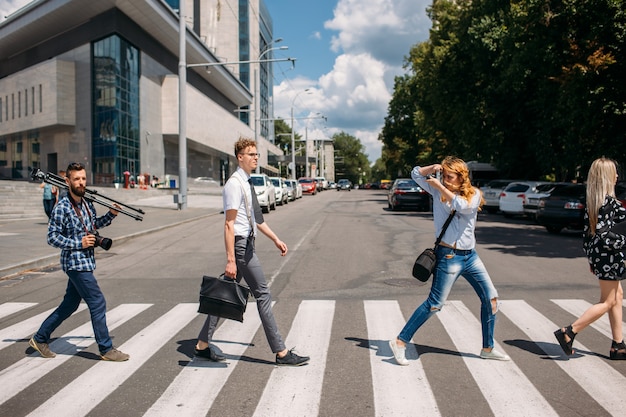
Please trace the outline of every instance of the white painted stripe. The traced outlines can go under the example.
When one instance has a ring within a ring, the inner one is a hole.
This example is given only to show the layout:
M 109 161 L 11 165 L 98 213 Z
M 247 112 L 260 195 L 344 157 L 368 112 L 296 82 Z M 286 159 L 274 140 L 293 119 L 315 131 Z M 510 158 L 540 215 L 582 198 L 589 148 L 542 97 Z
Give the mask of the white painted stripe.
M 365 300 L 364 305 L 368 332 L 375 411 L 375 416 L 439 416 L 440 412 L 430 385 L 425 374 L 421 361 L 413 360 L 419 356 L 413 343 L 407 344 L 406 355 L 411 362 L 409 366 L 400 366 L 395 363 L 388 341 L 395 338 L 406 322 L 396 300 Z
M 335 308 L 335 300 L 304 300 L 300 305 L 285 342 L 288 347 L 297 346 L 302 348 L 302 354 L 311 358 L 308 364 L 298 367 L 275 367 L 266 385 L 254 415 L 261 417 L 291 415 L 301 417 L 318 415 L 328 348 L 330 339 Z
M 513 361 L 505 361 L 485 360 L 480 358 L 479 353 L 482 346 L 482 332 L 480 323 L 461 301 L 448 301 L 437 315 L 455 345 L 461 354 L 464 362 L 495 415 L 518 416 L 522 417 L 531 416 L 542 416 L 558 415 L 555 411 Z M 495 342 L 494 348 L 504 353 L 502 346 Z
M 114 391 L 164 345 L 170 340 L 169 336 L 173 335 L 197 316 L 198 303 L 185 303 L 176 306 L 118 348 L 122 351 L 127 353 L 131 356 L 128 361 L 121 363 L 109 363 L 105 361 L 101 361 L 82 374 L 62 389 L 30 414 L 32 416 L 46 416 L 55 415 L 67 417 L 84 416 L 106 397 Z
M 74 355 L 88 347 L 95 342 L 91 320 L 77 328 L 65 334 L 50 344 L 50 349 L 58 355 L 54 358 L 44 359 L 36 352 L 0 372 L 0 385 L 4 388 L 0 389 L 0 404 L 5 402 L 68 360 Z M 107 322 L 109 330 L 113 330 L 135 316 L 148 308 L 152 304 L 123 304 L 112 310 L 107 312 Z
M 220 362 L 214 362 L 200 358 L 195 358 L 184 367 L 162 395 L 145 414 L 145 416 L 158 417 L 184 416 L 186 417 L 207 415 L 215 399 L 223 387 L 249 345 L 261 323 L 256 307 L 256 303 L 248 303 L 243 323 L 225 319 L 214 334 L 212 343 L 221 349 L 228 361 Z M 216 340 L 224 340 L 229 342 L 220 343 Z
M 37 305 L 37 303 L 28 303 L 12 302 L 8 302 L 0 305 L 0 318 L 2 318 L 20 311 L 33 306 Z
M 553 302 L 566 311 L 567 311 L 576 317 L 580 317 L 586 310 L 592 306 L 592 304 L 584 300 L 573 300 L 553 299 L 552 302 Z M 609 319 L 607 313 L 590 325 L 595 329 L 607 337 L 612 340 L 612 334 Z M 623 322 L 622 326 L 624 335 L 626 333 L 626 323 Z
M 24 339 L 29 339 L 39 328 L 43 322 L 56 308 L 51 309 L 1 330 L 0 331 L 0 350 L 18 341 L 24 341 Z M 86 304 L 81 303 L 74 314 L 87 308 Z
M 502 302 L 500 310 L 524 332 L 542 350 L 548 355 L 554 357 L 554 364 L 559 366 L 596 401 L 612 415 L 623 415 L 626 405 L 626 397 L 623 392 L 626 385 L 626 378 L 610 366 L 602 359 L 594 355 L 577 355 L 565 361 L 563 352 L 552 333 L 559 327 L 522 300 L 507 300 Z M 574 346 L 575 350 L 585 351 L 588 349 L 576 340 Z

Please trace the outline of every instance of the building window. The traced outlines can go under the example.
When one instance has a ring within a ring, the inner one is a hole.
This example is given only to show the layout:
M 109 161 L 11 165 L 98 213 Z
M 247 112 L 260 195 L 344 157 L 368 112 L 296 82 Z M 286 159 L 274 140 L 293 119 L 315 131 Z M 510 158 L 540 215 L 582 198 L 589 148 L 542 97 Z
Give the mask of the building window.
M 39 111 L 41 114 L 42 110 L 42 86 L 43 85 L 39 84 Z
M 25 89 L 24 91 L 25 95 L 24 93 L 25 107 L 24 105 L 25 111 L 25 116 L 28 116 L 28 89 Z
M 122 179 L 125 171 L 136 177 L 140 172 L 139 80 L 140 72 L 140 51 L 122 38 L 114 35 L 92 43 L 92 58 L 93 84 L 92 89 L 93 105 L 93 155 L 94 183 L 109 184 Z

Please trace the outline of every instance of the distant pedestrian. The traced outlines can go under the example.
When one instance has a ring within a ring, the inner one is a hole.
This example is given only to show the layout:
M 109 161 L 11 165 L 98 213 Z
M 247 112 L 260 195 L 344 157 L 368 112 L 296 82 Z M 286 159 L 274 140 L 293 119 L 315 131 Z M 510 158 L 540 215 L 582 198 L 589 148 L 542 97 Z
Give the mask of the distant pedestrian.
M 85 167 L 78 163 L 71 163 L 67 169 L 67 183 L 69 187 L 69 195 L 65 197 L 54 207 L 48 228 L 48 244 L 61 249 L 61 266 L 69 278 L 64 298 L 61 303 L 45 320 L 35 335 L 29 340 L 29 344 L 45 358 L 52 358 L 57 355 L 49 349 L 48 342 L 53 331 L 75 312 L 82 299 L 88 305 L 95 337 L 102 359 L 116 362 L 128 360 L 130 356 L 113 347 L 106 321 L 106 301 L 93 273 L 95 266 L 94 247 L 96 243 L 95 231 L 109 225 L 119 212 L 113 209 L 101 217 L 97 217 L 93 204 L 83 198 L 86 187 L 86 174 Z
M 623 340 L 622 319 L 623 288 L 620 282 L 626 278 L 625 254 L 626 244 L 626 235 L 611 230 L 618 224 L 626 221 L 626 210 L 616 198 L 615 188 L 618 178 L 615 162 L 606 158 L 599 158 L 593 162 L 588 174 L 586 192 L 586 206 L 584 218 L 583 248 L 587 256 L 591 271 L 598 280 L 600 291 L 600 301 L 587 309 L 579 318 L 570 325 L 554 332 L 556 338 L 566 355 L 574 355 L 573 342 L 578 333 L 608 312 L 613 341 L 609 353 L 610 360 L 626 360 L 626 345 Z
M 255 140 L 241 138 L 235 144 L 235 154 L 239 167 L 228 180 L 223 189 L 223 201 L 225 217 L 224 237 L 227 261 L 224 276 L 239 281 L 243 278 L 250 288 L 257 302 L 257 307 L 266 336 L 273 353 L 276 353 L 276 365 L 300 366 L 308 362 L 310 358 L 296 354 L 293 349 L 287 349 L 278 330 L 272 310 L 271 294 L 255 250 L 254 243 L 257 229 L 272 240 L 282 256 L 286 255 L 288 250 L 287 245 L 278 238 L 264 220 L 250 181 L 252 172 L 256 170 L 258 163 L 258 155 Z M 219 317 L 208 315 L 200 332 L 195 351 L 195 355 L 215 361 L 226 359 L 209 344 L 217 327 Z
M 40 186 L 43 190 L 43 205 L 45 213 L 50 220 L 52 211 L 57 201 L 57 194 L 58 190 L 57 187 L 43 181 Z
M 446 157 L 441 163 L 423 167 L 416 166 L 412 172 L 412 177 L 421 187 L 432 195 L 435 236 L 439 236 L 447 219 L 454 209 L 455 213 L 436 251 L 436 267 L 433 274 L 431 289 L 428 297 L 414 312 L 396 339 L 388 341 L 396 361 L 400 365 L 409 365 L 405 355 L 406 344 L 410 342 L 414 334 L 428 319 L 441 310 L 454 284 L 460 276 L 464 277 L 474 289 L 481 301 L 482 347 L 480 358 L 495 360 L 509 360 L 508 356 L 494 349 L 494 333 L 498 303 L 498 294 L 482 261 L 475 250 L 475 225 L 478 211 L 484 202 L 481 192 L 470 183 L 469 171 L 464 161 L 455 157 Z M 441 180 L 435 177 L 438 172 L 441 176 Z

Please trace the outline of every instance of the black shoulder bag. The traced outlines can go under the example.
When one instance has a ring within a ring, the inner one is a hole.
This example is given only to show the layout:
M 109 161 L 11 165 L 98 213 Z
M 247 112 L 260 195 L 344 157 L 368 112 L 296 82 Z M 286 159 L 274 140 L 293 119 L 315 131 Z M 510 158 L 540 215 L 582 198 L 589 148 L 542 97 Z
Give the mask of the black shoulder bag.
M 422 282 L 427 282 L 433 272 L 436 265 L 436 256 L 435 252 L 438 245 L 439 245 L 444 234 L 452 220 L 455 214 L 455 210 L 452 210 L 443 227 L 441 232 L 436 241 L 434 247 L 425 249 L 417 258 L 413 266 L 412 273 L 413 277 Z

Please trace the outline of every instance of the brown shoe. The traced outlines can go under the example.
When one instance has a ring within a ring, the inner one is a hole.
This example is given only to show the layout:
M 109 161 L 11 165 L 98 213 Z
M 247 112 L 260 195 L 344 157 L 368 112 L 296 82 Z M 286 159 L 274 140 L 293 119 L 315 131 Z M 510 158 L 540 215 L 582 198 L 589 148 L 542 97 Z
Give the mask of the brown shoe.
M 106 361 L 122 362 L 128 360 L 130 356 L 127 354 L 120 351 L 115 348 L 113 348 L 107 352 L 106 353 L 101 355 L 102 359 Z
M 56 354 L 50 350 L 48 344 L 46 343 L 40 343 L 35 340 L 33 336 L 29 341 L 29 345 L 37 351 L 44 358 L 52 358 L 56 357 Z

